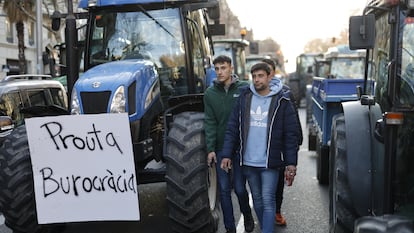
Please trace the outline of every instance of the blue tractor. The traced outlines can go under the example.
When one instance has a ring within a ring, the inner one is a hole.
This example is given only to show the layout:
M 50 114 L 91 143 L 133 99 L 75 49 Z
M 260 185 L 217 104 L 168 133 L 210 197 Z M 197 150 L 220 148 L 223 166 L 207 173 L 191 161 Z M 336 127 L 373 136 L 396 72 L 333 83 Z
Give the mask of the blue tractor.
M 81 0 L 78 7 L 85 10 L 81 13 L 74 13 L 69 0 L 68 14 L 53 13 L 53 28 L 58 29 L 61 17 L 66 19 L 66 51 L 67 89 L 70 96 L 70 114 L 79 114 L 128 113 L 134 156 L 135 166 L 139 184 L 166 182 L 167 186 L 166 198 L 173 231 L 181 233 L 189 232 L 215 232 L 218 227 L 218 217 L 219 203 L 217 197 L 217 192 L 215 168 L 207 166 L 207 156 L 204 137 L 203 93 L 215 75 L 212 65 L 213 50 L 212 35 L 224 34 L 224 26 L 218 23 L 219 17 L 219 5 L 217 0 L 177 0 L 173 1 L 157 0 L 107 0 L 93 1 Z M 0 205 L 8 226 L 16 232 L 49 232 L 55 226 L 37 225 L 31 177 L 21 175 L 30 171 L 29 151 L 27 144 L 20 143 L 18 148 L 3 148 L 2 153 L 10 153 L 9 158 L 24 157 L 26 165 L 19 168 L 7 168 L 15 171 L 15 176 L 0 177 L 0 181 L 15 179 L 27 184 L 28 189 L 16 194 L 13 200 L 5 200 L 25 207 L 10 209 Z M 85 41 L 80 44 L 77 40 L 79 31 L 75 28 L 77 19 L 87 19 L 86 27 L 82 28 Z M 83 61 L 84 73 L 79 77 L 79 51 L 83 51 Z M 24 130 L 16 131 L 20 138 L 26 138 Z M 1 161 L 2 168 L 8 164 Z
M 331 128 L 333 116 L 343 111 L 341 103 L 358 99 L 358 87 L 364 86 L 365 58 L 365 51 L 352 51 L 346 46 L 339 45 L 328 50 L 324 55 L 323 59 L 316 60 L 315 67 L 318 69 L 314 72 L 320 76 L 315 78 L 314 76 L 310 93 L 312 101 L 312 114 L 311 121 L 308 125 L 308 133 L 309 143 L 308 148 L 316 150 L 317 156 L 317 178 L 320 184 L 328 184 L 329 178 L 329 146 L 331 138 Z

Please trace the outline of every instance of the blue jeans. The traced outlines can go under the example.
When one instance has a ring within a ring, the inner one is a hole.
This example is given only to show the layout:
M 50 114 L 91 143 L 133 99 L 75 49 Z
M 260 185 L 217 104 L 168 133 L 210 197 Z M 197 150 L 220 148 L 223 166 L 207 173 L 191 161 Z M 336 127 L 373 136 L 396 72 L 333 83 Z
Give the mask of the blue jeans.
M 249 203 L 249 199 L 248 192 L 246 186 L 246 179 L 242 173 L 240 165 L 238 156 L 233 156 L 238 158 L 233 159 L 231 172 L 227 173 L 220 168 L 221 160 L 222 160 L 221 151 L 216 153 L 217 159 L 217 163 L 216 168 L 217 172 L 220 196 L 221 205 L 223 214 L 223 218 L 224 224 L 226 229 L 236 229 L 235 223 L 231 196 L 231 192 L 233 187 L 239 202 L 240 210 L 244 216 L 251 214 L 251 209 Z
M 276 192 L 279 174 L 279 169 L 270 169 L 255 167 L 247 166 L 243 166 L 243 173 L 247 179 L 252 195 L 254 206 L 255 211 L 259 221 L 261 227 L 262 233 L 274 233 L 274 221 L 276 210 L 276 201 L 275 194 Z

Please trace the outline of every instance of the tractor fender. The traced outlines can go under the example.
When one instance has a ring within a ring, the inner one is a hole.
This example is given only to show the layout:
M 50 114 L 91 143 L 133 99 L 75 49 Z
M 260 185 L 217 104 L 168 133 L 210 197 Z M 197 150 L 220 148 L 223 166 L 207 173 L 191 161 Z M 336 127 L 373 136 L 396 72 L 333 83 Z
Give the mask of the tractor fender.
M 375 156 L 383 150 L 383 144 L 379 143 L 374 137 L 375 124 L 377 120 L 382 118 L 382 113 L 379 105 L 370 106 L 366 105 L 362 105 L 360 101 L 350 101 L 348 102 L 343 102 L 342 104 L 345 120 L 346 143 L 347 155 L 348 182 L 350 187 L 350 194 L 354 204 L 355 209 L 361 216 L 366 215 L 371 212 L 372 194 L 372 166 L 373 156 Z

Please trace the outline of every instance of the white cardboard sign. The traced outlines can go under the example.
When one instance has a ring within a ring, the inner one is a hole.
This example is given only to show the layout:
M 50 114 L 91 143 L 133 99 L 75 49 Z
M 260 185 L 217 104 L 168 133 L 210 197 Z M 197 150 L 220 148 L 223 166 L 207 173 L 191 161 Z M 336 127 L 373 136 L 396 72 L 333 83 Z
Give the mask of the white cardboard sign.
M 69 115 L 62 116 L 30 118 L 26 120 L 26 124 L 29 146 L 34 178 L 34 184 L 38 222 L 40 224 L 71 222 L 117 220 L 140 220 L 137 184 L 128 118 L 127 114 L 119 114 Z

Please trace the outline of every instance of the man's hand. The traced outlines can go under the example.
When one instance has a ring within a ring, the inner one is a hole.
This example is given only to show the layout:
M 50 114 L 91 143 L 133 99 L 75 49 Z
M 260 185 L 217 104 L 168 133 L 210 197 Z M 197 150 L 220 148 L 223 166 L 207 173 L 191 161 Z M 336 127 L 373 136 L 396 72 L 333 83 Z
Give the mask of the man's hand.
M 208 161 L 208 166 L 211 166 L 213 162 L 214 163 L 217 163 L 216 154 L 215 152 L 211 152 L 207 154 L 209 155 L 208 156 L 207 163 Z
M 288 186 L 292 186 L 294 179 L 294 178 L 296 175 L 296 166 L 292 165 L 288 165 L 285 170 L 285 178 L 287 185 Z
M 223 158 L 221 162 L 221 166 L 220 167 L 228 173 L 232 166 L 232 162 L 231 159 L 227 158 Z

